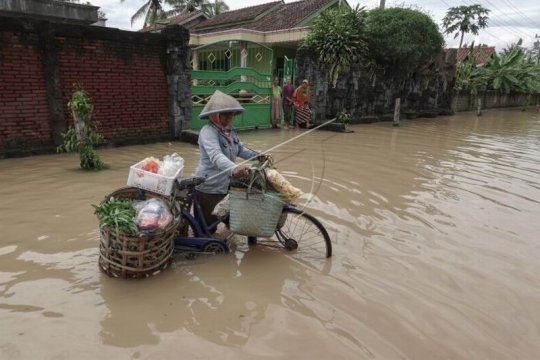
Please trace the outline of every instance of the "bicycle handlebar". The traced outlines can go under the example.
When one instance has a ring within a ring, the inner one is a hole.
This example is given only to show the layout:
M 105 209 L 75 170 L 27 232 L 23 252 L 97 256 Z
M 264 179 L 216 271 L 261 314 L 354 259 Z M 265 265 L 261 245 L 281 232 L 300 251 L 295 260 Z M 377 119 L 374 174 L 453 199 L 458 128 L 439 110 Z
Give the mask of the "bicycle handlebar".
M 186 189 L 190 189 L 190 190 L 201 184 L 205 182 L 205 178 L 199 177 L 193 177 L 189 178 L 177 179 L 177 187 L 181 190 Z

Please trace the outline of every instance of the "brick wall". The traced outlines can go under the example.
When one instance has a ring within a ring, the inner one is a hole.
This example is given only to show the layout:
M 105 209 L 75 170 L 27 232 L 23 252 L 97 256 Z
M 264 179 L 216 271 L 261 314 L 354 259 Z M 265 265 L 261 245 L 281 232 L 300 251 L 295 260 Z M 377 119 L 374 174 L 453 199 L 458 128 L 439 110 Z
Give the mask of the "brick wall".
M 48 111 L 46 97 L 45 80 L 43 72 L 41 55 L 36 46 L 38 42 L 37 35 L 33 35 L 22 37 L 21 33 L 5 32 L 1 34 L 0 65 L 0 148 L 43 145 L 51 143 L 51 131 L 48 120 Z
M 59 48 L 58 61 L 64 104 L 67 104 L 75 84 L 80 84 L 88 93 L 94 106 L 94 114 L 93 121 L 97 123 L 100 131 L 108 138 L 115 139 L 148 136 L 167 137 L 169 133 L 168 122 L 168 97 L 167 80 L 160 64 L 159 54 L 162 47 L 154 45 L 137 47 L 136 44 L 116 43 L 109 41 L 62 37 L 57 39 Z M 68 109 L 63 107 L 68 124 L 72 124 L 72 116 Z
M 22 155 L 35 152 L 52 151 L 61 141 L 61 134 L 74 122 L 67 105 L 77 83 L 88 92 L 94 107 L 93 121 L 111 144 L 144 142 L 170 139 L 178 136 L 190 115 L 190 90 L 188 31 L 177 26 L 168 29 L 167 35 L 130 32 L 108 28 L 52 23 L 40 20 L 0 17 L 0 157 Z

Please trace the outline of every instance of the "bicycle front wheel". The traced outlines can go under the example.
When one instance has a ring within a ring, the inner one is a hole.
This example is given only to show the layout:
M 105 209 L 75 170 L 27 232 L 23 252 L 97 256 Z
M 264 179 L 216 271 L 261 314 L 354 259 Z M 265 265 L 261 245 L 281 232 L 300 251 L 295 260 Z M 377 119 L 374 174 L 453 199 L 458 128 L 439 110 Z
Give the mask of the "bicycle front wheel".
M 327 258 L 332 255 L 332 246 L 330 238 L 326 229 L 316 218 L 309 214 L 294 208 L 287 208 L 283 210 L 280 220 L 278 223 L 278 228 L 273 236 L 288 250 L 295 253 L 299 258 L 309 258 L 314 259 Z

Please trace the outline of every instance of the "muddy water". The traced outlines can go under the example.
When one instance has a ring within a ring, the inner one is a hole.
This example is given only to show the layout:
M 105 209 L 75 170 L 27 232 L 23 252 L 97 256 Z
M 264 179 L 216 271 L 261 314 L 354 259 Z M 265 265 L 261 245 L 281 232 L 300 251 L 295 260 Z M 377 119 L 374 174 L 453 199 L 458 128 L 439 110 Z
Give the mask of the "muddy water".
M 112 280 L 97 270 L 98 226 L 90 205 L 125 183 L 129 165 L 147 156 L 178 152 L 186 159 L 186 174 L 193 172 L 198 156 L 196 147 L 187 144 L 167 143 L 104 150 L 99 153 L 112 169 L 96 173 L 79 172 L 76 155 L 56 155 L 0 161 L 0 359 L 124 359 L 209 358 L 232 359 L 278 358 L 317 359 L 534 359 L 540 352 L 540 224 L 540 122 L 534 112 L 492 111 L 479 118 L 469 115 L 411 121 L 396 129 L 385 123 L 355 126 L 353 134 L 315 133 L 274 152 L 280 171 L 305 192 L 303 203 L 328 227 L 334 243 L 334 256 L 322 266 L 309 266 L 282 252 L 262 247 L 249 248 L 241 241 L 233 254 L 188 260 L 178 258 L 171 269 L 151 279 L 136 281 Z M 242 133 L 243 141 L 254 148 L 268 148 L 298 133 L 286 130 Z

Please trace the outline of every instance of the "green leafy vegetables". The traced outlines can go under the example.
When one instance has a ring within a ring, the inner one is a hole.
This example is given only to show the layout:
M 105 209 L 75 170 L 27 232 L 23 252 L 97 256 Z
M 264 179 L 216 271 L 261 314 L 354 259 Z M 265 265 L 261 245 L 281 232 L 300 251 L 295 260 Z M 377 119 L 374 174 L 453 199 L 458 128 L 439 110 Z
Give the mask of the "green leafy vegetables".
M 94 213 L 98 218 L 102 227 L 110 226 L 114 226 L 118 235 L 121 234 L 129 236 L 136 236 L 140 233 L 135 222 L 136 211 L 131 200 L 119 200 L 111 197 L 110 199 L 102 203 L 98 206 L 92 205 L 95 209 Z

